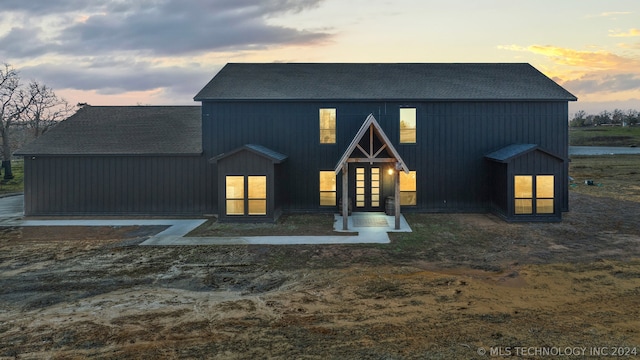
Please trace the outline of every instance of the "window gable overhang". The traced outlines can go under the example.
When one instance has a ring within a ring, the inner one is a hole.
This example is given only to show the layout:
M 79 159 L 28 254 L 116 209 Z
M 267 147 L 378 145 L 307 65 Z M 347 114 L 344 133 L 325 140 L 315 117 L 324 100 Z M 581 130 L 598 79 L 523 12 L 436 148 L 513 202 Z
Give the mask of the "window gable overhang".
M 560 161 L 565 161 L 565 159 L 547 151 L 542 149 L 536 144 L 512 144 L 485 155 L 485 158 L 491 161 L 502 163 L 508 163 L 515 159 L 533 151 L 539 151 L 546 155 L 553 157 Z
M 287 156 L 285 155 L 260 145 L 252 144 L 246 144 L 240 147 L 228 152 L 220 154 L 208 160 L 211 163 L 215 163 L 241 151 L 248 151 L 259 156 L 271 161 L 271 162 L 275 164 L 279 164 L 286 160 Z

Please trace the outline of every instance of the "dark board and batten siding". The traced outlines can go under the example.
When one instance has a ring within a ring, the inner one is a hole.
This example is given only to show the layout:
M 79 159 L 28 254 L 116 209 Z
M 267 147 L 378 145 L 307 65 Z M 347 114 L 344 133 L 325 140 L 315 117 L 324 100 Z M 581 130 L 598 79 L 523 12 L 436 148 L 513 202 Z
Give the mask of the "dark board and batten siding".
M 486 156 L 490 172 L 489 176 L 490 180 L 489 192 L 491 196 L 491 210 L 508 221 L 560 221 L 562 209 L 562 194 L 567 182 L 562 176 L 564 160 L 540 149 L 535 144 L 519 144 L 506 147 Z M 554 177 L 553 214 L 515 214 L 515 179 L 517 175 L 529 176 L 550 175 Z
M 507 177 L 509 182 L 507 188 L 509 194 L 513 194 L 513 179 L 515 175 L 554 175 L 554 214 L 545 217 L 540 215 L 525 217 L 527 221 L 555 221 L 559 221 L 561 218 L 562 203 L 558 200 L 567 196 L 561 196 L 559 192 L 568 188 L 568 178 L 563 175 L 562 164 L 562 160 L 541 151 L 536 150 L 513 159 Z M 513 201 L 508 201 L 509 214 L 513 213 Z M 513 216 L 514 219 L 520 216 Z
M 335 210 L 319 206 L 319 171 L 332 169 L 368 115 L 373 114 L 411 170 L 417 170 L 418 185 L 418 206 L 406 207 L 405 211 L 469 211 L 487 211 L 491 208 L 488 184 L 489 166 L 483 157 L 488 153 L 513 143 L 533 143 L 563 159 L 568 158 L 568 106 L 566 101 L 302 101 L 203 101 L 203 149 L 207 156 L 214 156 L 249 143 L 256 143 L 288 155 L 289 159 L 281 167 L 285 175 L 283 187 L 286 191 L 284 210 L 289 212 Z M 337 108 L 337 143 L 331 145 L 319 144 L 318 108 Z M 417 111 L 417 144 L 399 144 L 399 107 L 415 107 Z M 563 199 L 562 210 L 568 210 L 567 187 L 562 183 Z M 338 177 L 337 190 L 340 198 L 341 177 Z M 562 179 L 568 175 L 565 162 Z
M 218 202 L 218 217 L 219 221 L 257 222 L 272 222 L 277 219 L 281 211 L 281 202 L 280 193 L 276 187 L 280 185 L 279 182 L 277 169 L 282 165 L 279 164 L 275 165 L 273 161 L 262 156 L 257 155 L 249 151 L 239 151 L 231 155 L 223 157 L 217 161 L 218 182 L 217 186 L 219 195 Z M 266 213 L 264 216 L 260 215 L 226 215 L 226 207 L 225 202 L 226 186 L 225 182 L 226 176 L 266 176 Z
M 25 156 L 25 173 L 30 175 L 25 180 L 25 215 L 103 215 L 132 214 L 155 215 L 198 215 L 214 213 L 214 187 L 209 179 L 213 179 L 212 166 L 201 156 Z

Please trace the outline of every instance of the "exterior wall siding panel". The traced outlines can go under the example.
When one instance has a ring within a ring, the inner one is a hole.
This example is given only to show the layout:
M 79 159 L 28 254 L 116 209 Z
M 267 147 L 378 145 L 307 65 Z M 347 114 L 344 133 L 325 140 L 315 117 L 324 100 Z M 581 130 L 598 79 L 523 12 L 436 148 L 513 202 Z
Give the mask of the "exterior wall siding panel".
M 211 189 L 213 182 L 205 180 L 213 178 L 211 166 L 202 156 L 141 156 L 137 157 L 117 156 L 112 157 L 100 156 L 77 156 L 73 157 L 53 156 L 25 157 L 25 215 L 89 215 L 146 214 L 169 215 L 183 214 L 200 215 L 214 212 L 214 200 Z M 202 177 L 203 181 L 196 183 L 192 182 L 193 176 Z
M 488 186 L 488 166 L 484 159 L 485 154 L 508 145 L 518 143 L 533 143 L 561 158 L 568 158 L 567 138 L 568 134 L 567 124 L 568 108 L 566 102 L 526 102 L 522 101 L 466 102 L 401 102 L 366 101 L 352 102 L 343 101 L 219 102 L 203 101 L 203 146 L 207 159 L 249 143 L 262 145 L 289 156 L 288 160 L 282 164 L 285 212 L 336 210 L 319 206 L 319 170 L 332 170 L 340 157 L 367 116 L 373 114 L 411 170 L 416 170 L 418 179 L 417 184 L 418 206 L 405 207 L 403 211 L 487 211 L 491 208 Z M 417 111 L 417 144 L 399 144 L 399 107 L 415 107 Z M 319 143 L 318 110 L 324 108 L 336 108 L 337 117 L 336 144 L 328 145 Z M 568 208 L 568 188 L 562 182 L 563 210 Z M 341 197 L 341 175 L 337 180 L 338 197 Z M 566 163 L 563 178 L 567 176 Z

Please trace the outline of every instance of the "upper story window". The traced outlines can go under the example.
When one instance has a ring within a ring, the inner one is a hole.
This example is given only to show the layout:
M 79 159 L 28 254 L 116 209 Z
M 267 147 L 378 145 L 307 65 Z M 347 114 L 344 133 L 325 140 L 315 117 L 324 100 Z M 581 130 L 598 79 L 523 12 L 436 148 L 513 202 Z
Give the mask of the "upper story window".
M 400 143 L 416 143 L 416 108 L 400 108 L 400 119 L 399 123 L 400 135 Z
M 321 108 L 319 114 L 320 144 L 336 144 L 336 108 Z

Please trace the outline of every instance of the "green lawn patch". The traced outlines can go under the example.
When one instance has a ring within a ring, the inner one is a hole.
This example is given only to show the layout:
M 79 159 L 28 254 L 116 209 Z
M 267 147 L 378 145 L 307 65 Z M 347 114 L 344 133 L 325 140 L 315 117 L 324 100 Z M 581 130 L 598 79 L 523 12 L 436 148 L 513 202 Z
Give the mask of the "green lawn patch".
M 14 193 L 19 193 L 24 191 L 24 181 L 23 183 L 24 175 L 24 168 L 22 160 L 12 160 L 12 172 L 14 176 L 14 179 L 4 180 L 4 172 L 0 178 L 0 195 Z
M 215 219 L 211 219 L 199 227 L 194 230 L 186 236 L 201 237 L 222 237 L 245 236 L 284 236 L 345 235 L 349 236 L 355 233 L 333 232 L 334 214 L 285 214 L 280 217 L 276 223 L 220 223 Z
M 570 145 L 575 146 L 640 146 L 640 126 L 629 127 L 613 126 L 600 126 L 596 127 L 569 128 L 569 135 Z

